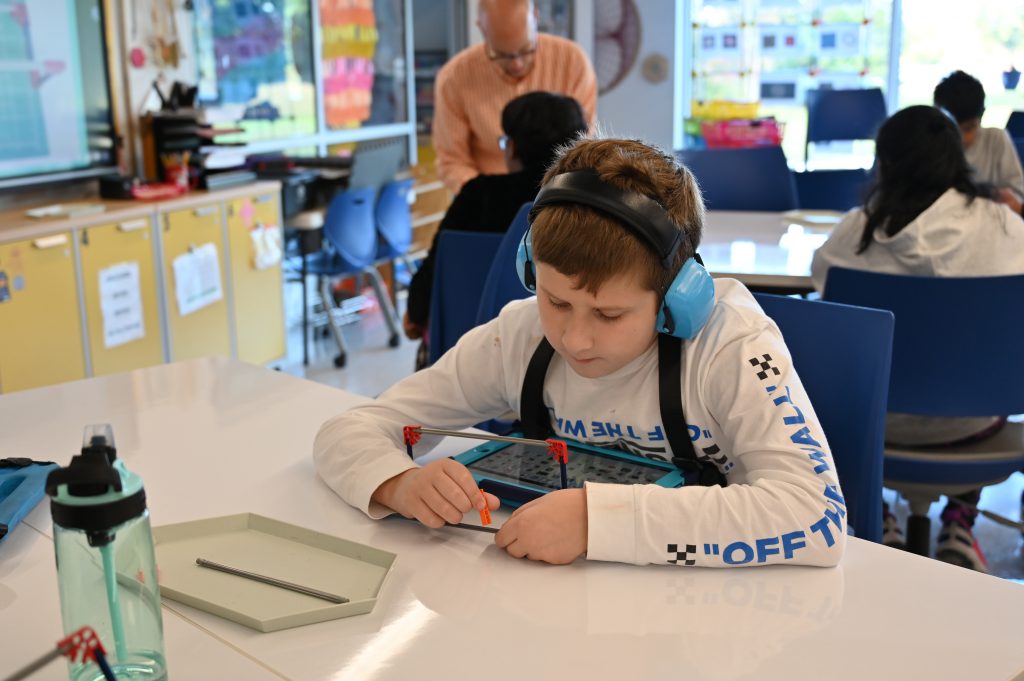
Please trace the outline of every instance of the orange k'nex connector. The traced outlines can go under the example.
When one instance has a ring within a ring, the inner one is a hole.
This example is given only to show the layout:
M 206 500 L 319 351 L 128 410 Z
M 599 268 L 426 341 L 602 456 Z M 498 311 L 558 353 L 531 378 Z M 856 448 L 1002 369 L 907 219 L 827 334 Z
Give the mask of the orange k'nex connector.
M 485 526 L 490 525 L 491 521 L 491 518 L 486 498 L 482 489 L 479 489 L 480 493 L 482 500 L 483 498 L 484 503 L 479 512 L 480 516 L 481 524 Z

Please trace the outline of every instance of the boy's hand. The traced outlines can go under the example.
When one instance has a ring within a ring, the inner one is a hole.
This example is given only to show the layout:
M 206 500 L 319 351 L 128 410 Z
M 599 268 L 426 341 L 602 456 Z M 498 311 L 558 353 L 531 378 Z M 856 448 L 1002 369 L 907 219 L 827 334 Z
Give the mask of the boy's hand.
M 998 191 L 998 197 L 1001 202 L 1008 205 L 1016 214 L 1021 214 L 1022 202 L 1016 192 L 1009 188 L 1000 188 Z
M 403 330 L 407 338 L 411 340 L 416 340 L 422 338 L 424 330 L 421 326 L 411 321 L 407 311 L 403 316 Z
M 568 564 L 587 551 L 588 542 L 587 505 L 585 489 L 567 489 L 551 492 L 522 506 L 514 512 L 496 535 L 496 544 L 515 557 L 556 564 Z
M 473 509 L 479 510 L 484 502 L 476 482 L 465 466 L 451 459 L 443 458 L 419 468 L 408 470 L 382 483 L 372 495 L 372 500 L 385 506 L 409 518 L 415 518 L 428 527 L 437 528 L 445 524 L 462 522 L 464 514 Z M 484 493 L 489 510 L 496 510 L 500 503 L 496 496 Z

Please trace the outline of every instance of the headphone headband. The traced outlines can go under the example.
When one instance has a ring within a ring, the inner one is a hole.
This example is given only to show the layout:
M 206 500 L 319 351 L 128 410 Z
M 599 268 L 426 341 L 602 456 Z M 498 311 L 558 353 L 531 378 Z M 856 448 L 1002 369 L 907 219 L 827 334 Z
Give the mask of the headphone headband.
M 626 228 L 641 239 L 653 250 L 667 270 L 673 270 L 675 266 L 674 258 L 685 237 L 685 229 L 680 229 L 660 203 L 638 192 L 625 190 L 601 180 L 597 172 L 591 168 L 563 173 L 555 176 L 539 191 L 529 214 L 529 221 L 531 225 L 541 209 L 555 205 L 572 204 L 584 205 L 602 212 L 618 220 Z

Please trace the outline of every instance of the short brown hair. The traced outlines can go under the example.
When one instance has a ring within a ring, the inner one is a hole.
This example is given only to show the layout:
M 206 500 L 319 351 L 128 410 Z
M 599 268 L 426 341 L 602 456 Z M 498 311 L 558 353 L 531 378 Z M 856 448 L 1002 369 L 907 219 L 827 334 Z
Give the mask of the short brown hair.
M 542 185 L 546 185 L 555 175 L 575 170 L 594 169 L 603 182 L 645 195 L 661 204 L 672 219 L 687 235 L 672 272 L 667 272 L 652 248 L 614 218 L 590 207 L 575 205 L 557 205 L 540 209 L 531 229 L 534 258 L 577 280 L 578 287 L 595 294 L 602 284 L 614 276 L 634 272 L 640 275 L 642 284 L 654 292 L 663 293 L 680 265 L 693 254 L 700 241 L 704 216 L 704 207 L 700 192 L 691 173 L 670 155 L 637 140 L 617 139 L 581 139 L 562 151 L 546 174 Z

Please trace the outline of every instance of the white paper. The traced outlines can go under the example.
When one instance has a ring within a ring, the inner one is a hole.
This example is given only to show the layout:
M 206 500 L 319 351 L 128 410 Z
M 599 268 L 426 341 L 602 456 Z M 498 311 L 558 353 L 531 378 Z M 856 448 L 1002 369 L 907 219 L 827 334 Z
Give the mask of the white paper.
M 259 223 L 249 232 L 253 249 L 253 267 L 258 270 L 270 268 L 281 262 L 282 256 L 282 229 L 276 225 L 266 225 Z
M 103 327 L 104 347 L 109 349 L 144 337 L 145 333 L 141 297 L 138 262 L 126 262 L 113 265 L 99 271 L 99 290 Z
M 173 263 L 176 297 L 180 316 L 186 316 L 223 298 L 219 265 L 219 260 L 216 244 L 207 243 L 175 258 Z

